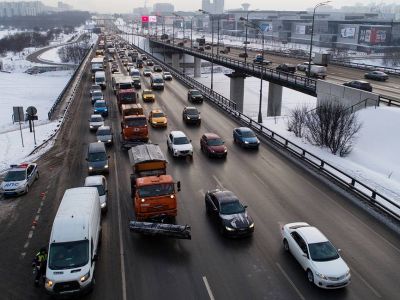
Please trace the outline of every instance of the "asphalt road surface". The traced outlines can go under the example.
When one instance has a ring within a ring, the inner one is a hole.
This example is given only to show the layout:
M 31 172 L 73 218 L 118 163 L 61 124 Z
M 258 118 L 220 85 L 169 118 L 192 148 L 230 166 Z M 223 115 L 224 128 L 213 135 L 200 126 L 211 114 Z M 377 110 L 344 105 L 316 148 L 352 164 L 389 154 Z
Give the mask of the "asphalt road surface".
M 328 66 L 328 74 L 326 81 L 341 85 L 346 82 L 354 80 L 365 80 L 364 75 L 367 71 L 354 68 L 338 66 L 333 64 Z M 368 80 L 373 87 L 373 92 L 386 96 L 392 97 L 397 99 L 399 96 L 398 92 L 400 88 L 400 76 L 389 75 L 389 79 L 385 82 L 370 80 Z M 286 63 L 296 65 L 308 60 L 282 56 L 272 55 L 267 53 L 264 58 L 267 60 L 272 61 L 272 64 L 265 67 L 275 69 L 280 64 Z M 245 50 L 231 47 L 230 53 L 224 54 L 219 52 L 219 55 L 223 57 L 227 57 L 244 62 L 244 58 L 237 56 Z M 252 63 L 253 59 L 258 52 L 253 50 L 248 50 L 248 57 L 247 62 Z M 305 76 L 305 73 L 300 71 L 296 71 L 296 74 Z M 217 47 L 214 45 L 214 55 L 217 55 Z M 190 42 L 186 42 L 185 46 L 190 48 Z M 175 39 L 175 44 L 176 44 L 183 39 Z M 211 54 L 212 50 L 206 50 L 204 51 Z M 220 46 L 220 51 L 225 47 Z
M 103 217 L 103 239 L 99 260 L 96 267 L 96 287 L 85 299 L 306 299 L 398 299 L 400 292 L 400 241 L 397 235 L 335 190 L 328 187 L 317 178 L 267 144 L 261 144 L 259 151 L 247 151 L 232 143 L 232 129 L 239 125 L 207 102 L 197 106 L 202 114 L 202 124 L 198 127 L 184 126 L 181 114 L 184 106 L 188 105 L 186 98 L 187 89 L 175 80 L 166 83 L 165 91 L 157 92 L 155 104 L 143 104 L 147 112 L 153 107 L 161 107 L 169 117 L 168 130 L 150 128 L 151 142 L 159 144 L 169 161 L 168 173 L 183 184 L 178 197 L 178 223 L 192 225 L 192 240 L 179 240 L 138 236 L 129 232 L 128 222 L 134 218 L 129 182 L 131 170 L 127 153 L 119 148 L 120 118 L 110 83 L 110 75 L 108 70 L 108 84 L 105 94 L 111 110 L 106 123 L 113 125 L 115 143 L 109 151 L 110 161 L 108 213 Z M 34 288 L 31 261 L 37 249 L 48 244 L 52 223 L 65 189 L 83 185 L 87 170 L 85 155 L 89 143 L 95 141 L 95 134 L 89 132 L 88 119 L 93 110 L 89 99 L 90 75 L 87 69 L 69 118 L 51 150 L 39 159 L 40 178 L 25 196 L 0 201 L 0 242 L 1 248 L 0 299 L 48 299 L 42 289 Z M 342 253 L 352 272 L 352 283 L 346 288 L 338 290 L 322 290 L 308 283 L 305 274 L 294 258 L 283 251 L 280 234 L 280 225 L 296 221 L 305 221 L 318 227 Z M 249 208 L 249 212 L 255 220 L 254 236 L 246 239 L 232 240 L 221 237 L 206 215 L 204 204 L 204 192 L 217 187 L 232 190 Z M 192 139 L 194 147 L 194 160 L 174 159 L 167 153 L 166 133 L 174 129 L 182 130 Z M 199 139 L 204 132 L 215 132 L 225 139 L 228 150 L 227 160 L 208 159 L 200 150 Z M 142 76 L 142 88 L 149 87 L 149 79 Z

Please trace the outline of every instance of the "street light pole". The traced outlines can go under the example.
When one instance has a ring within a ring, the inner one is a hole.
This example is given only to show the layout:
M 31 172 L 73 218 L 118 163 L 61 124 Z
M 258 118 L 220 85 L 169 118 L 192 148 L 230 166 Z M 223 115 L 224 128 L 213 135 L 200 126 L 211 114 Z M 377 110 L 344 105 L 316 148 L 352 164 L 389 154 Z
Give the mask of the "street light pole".
M 261 113 L 262 106 L 262 102 L 263 84 L 263 72 L 264 68 L 265 67 L 261 66 L 260 87 L 260 93 L 259 106 L 258 119 L 258 123 L 262 124 L 260 123 L 264 122 L 262 120 L 262 111 Z M 262 61 L 264 61 L 264 32 L 260 30 L 260 32 L 262 35 Z
M 175 32 L 174 27 L 175 29 L 174 25 L 175 21 L 175 17 L 173 17 L 173 27 L 172 25 L 173 33 L 172 31 L 173 37 L 172 44 L 174 45 L 175 44 L 174 40 L 175 36 L 174 34 Z
M 211 91 L 213 91 L 213 77 L 214 69 L 213 71 L 214 59 L 214 19 L 211 14 L 209 16 L 211 21 L 212 39 L 211 47 L 212 51 L 211 62 Z
M 310 71 L 311 69 L 312 53 L 313 41 L 314 31 L 315 13 L 317 8 L 321 6 L 323 6 L 331 2 L 332 1 L 324 1 L 326 2 L 321 2 L 315 5 L 314 9 L 313 10 L 312 24 L 311 33 L 310 47 L 309 58 L 308 69 L 307 73 L 307 77 L 310 77 L 311 75 Z
M 220 23 L 220 16 L 218 16 L 217 19 L 217 56 L 219 56 L 219 42 L 220 36 L 219 38 Z
M 248 33 L 248 26 L 244 26 L 246 27 L 245 34 L 245 65 L 247 62 L 247 47 L 248 39 L 247 41 Z M 247 12 L 246 21 L 247 25 L 249 21 L 249 16 L 250 12 L 251 11 Z

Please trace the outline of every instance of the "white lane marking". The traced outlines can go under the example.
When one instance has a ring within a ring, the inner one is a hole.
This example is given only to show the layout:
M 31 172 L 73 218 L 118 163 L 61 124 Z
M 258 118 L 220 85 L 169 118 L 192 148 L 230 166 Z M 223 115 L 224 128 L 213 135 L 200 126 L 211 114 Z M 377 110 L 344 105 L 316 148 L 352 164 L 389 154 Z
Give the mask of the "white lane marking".
M 255 173 L 253 173 L 254 177 L 263 185 L 265 186 L 267 184 Z
M 283 269 L 279 263 L 277 261 L 276 264 L 278 268 L 281 272 L 283 275 L 287 280 L 295 291 L 299 297 L 300 299 L 305 300 L 305 298 L 301 293 L 294 283 Z
M 118 219 L 119 235 L 120 257 L 121 276 L 122 284 L 122 296 L 123 300 L 127 300 L 126 289 L 125 266 L 124 259 L 124 252 L 122 234 L 122 226 L 120 202 L 119 191 L 118 177 L 117 164 L 116 154 L 114 151 L 114 166 L 116 185 L 116 191 L 118 214 Z
M 29 245 L 29 241 L 27 241 L 24 246 L 25 250 Z
M 35 221 L 37 222 L 38 221 L 40 216 L 38 215 L 35 216 Z
M 358 273 L 352 266 L 351 271 L 352 273 L 356 274 L 367 287 L 379 298 L 382 298 L 382 296 L 362 277 L 360 273 Z
M 210 300 L 215 300 L 214 296 L 211 289 L 207 279 L 206 276 L 203 276 L 202 278 L 207 290 L 208 294 L 210 298 Z
M 41 208 L 44 204 L 43 200 L 40 204 L 40 206 Z
M 31 239 L 33 235 L 33 230 L 31 230 L 28 235 L 28 239 Z
M 40 214 L 41 212 L 41 207 L 39 207 L 37 211 L 37 214 Z
M 22 258 L 24 258 L 26 254 L 26 252 L 22 252 L 21 254 Z
M 221 181 L 214 175 L 212 175 L 213 178 L 222 189 L 223 189 L 223 185 Z

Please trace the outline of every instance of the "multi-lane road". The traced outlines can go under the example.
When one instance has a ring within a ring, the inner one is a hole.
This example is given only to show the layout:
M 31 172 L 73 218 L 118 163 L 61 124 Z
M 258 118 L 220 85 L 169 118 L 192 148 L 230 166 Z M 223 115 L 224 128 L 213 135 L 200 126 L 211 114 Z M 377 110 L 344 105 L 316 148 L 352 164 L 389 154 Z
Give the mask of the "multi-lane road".
M 111 86 L 108 67 L 108 84 L 104 94 L 111 110 L 107 123 L 112 125 L 116 140 L 109 152 L 111 159 L 109 176 L 109 209 L 102 222 L 103 240 L 95 274 L 97 287 L 85 299 L 324 299 L 397 299 L 400 293 L 398 265 L 400 261 L 400 241 L 397 235 L 335 189 L 328 186 L 302 166 L 294 162 L 267 143 L 263 143 L 258 151 L 246 151 L 232 143 L 232 129 L 239 125 L 207 102 L 198 106 L 202 116 L 201 127 L 184 126 L 181 115 L 184 106 L 188 105 L 186 98 L 187 89 L 176 80 L 166 83 L 165 91 L 156 92 L 156 103 L 143 104 L 147 112 L 153 107 L 161 107 L 169 117 L 168 130 L 150 128 L 151 142 L 159 144 L 169 160 L 168 172 L 183 185 L 178 197 L 178 223 L 192 225 L 192 240 L 179 240 L 136 236 L 128 231 L 128 223 L 134 216 L 129 183 L 130 168 L 128 154 L 121 149 L 118 137 L 120 129 L 120 118 Z M 44 291 L 33 287 L 31 260 L 36 250 L 48 242 L 54 217 L 65 189 L 82 185 L 87 173 L 85 154 L 89 143 L 95 141 L 95 135 L 89 132 L 88 119 L 92 111 L 89 95 L 90 75 L 87 67 L 68 120 L 51 150 L 39 159 L 40 178 L 25 196 L 0 201 L 0 240 L 1 250 L 0 299 L 46 299 Z M 283 251 L 280 236 L 280 225 L 294 221 L 305 221 L 321 229 L 341 251 L 352 272 L 352 282 L 346 289 L 325 291 L 309 284 L 303 271 L 294 259 Z M 217 187 L 232 190 L 249 208 L 249 212 L 255 220 L 255 236 L 246 239 L 232 240 L 221 237 L 206 215 L 204 204 L 204 192 Z M 174 159 L 167 153 L 166 133 L 176 129 L 184 131 L 194 142 L 194 160 Z M 208 159 L 200 150 L 199 139 L 204 132 L 215 132 L 225 139 L 228 150 L 227 160 Z M 149 87 L 149 80 L 142 76 L 142 87 Z
M 337 84 L 342 84 L 349 81 L 356 80 L 365 80 L 364 75 L 367 71 L 349 67 L 345 67 L 331 64 L 327 67 L 328 75 L 326 79 L 328 81 Z M 398 91 L 400 90 L 400 76 L 392 75 L 388 75 L 390 76 L 388 80 L 384 82 L 378 81 L 368 80 L 373 87 L 373 92 L 379 94 L 397 99 L 399 99 Z M 264 55 L 266 60 L 272 61 L 272 64 L 266 67 L 274 69 L 280 64 L 286 63 L 296 65 L 308 60 L 268 54 Z M 219 51 L 219 56 L 223 57 L 227 57 L 244 62 L 244 58 L 239 57 L 239 54 L 244 52 L 244 49 L 240 49 L 235 47 L 231 47 L 230 52 L 226 54 L 224 54 Z M 247 62 L 252 63 L 253 59 L 258 52 L 252 49 L 248 49 L 248 57 Z M 305 72 L 296 71 L 296 74 L 305 76 Z M 214 44 L 214 55 L 217 55 L 217 46 Z M 175 44 L 183 41 L 184 40 L 175 38 Z M 190 42 L 185 43 L 185 47 L 190 48 Z M 205 50 L 206 53 L 212 53 L 212 50 Z M 220 50 L 224 48 L 223 46 L 219 46 Z M 230 46 L 227 43 L 226 46 Z

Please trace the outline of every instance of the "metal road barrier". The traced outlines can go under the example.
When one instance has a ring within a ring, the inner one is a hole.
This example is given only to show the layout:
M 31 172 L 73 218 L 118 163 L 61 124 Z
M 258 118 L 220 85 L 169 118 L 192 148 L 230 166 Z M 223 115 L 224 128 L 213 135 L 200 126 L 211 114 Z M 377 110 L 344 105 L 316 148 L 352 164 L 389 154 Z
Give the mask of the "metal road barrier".
M 200 58 L 205 60 L 212 61 L 216 64 L 221 65 L 240 72 L 246 74 L 260 78 L 262 76 L 265 80 L 309 94 L 315 96 L 316 94 L 316 80 L 308 77 L 285 72 L 281 72 L 271 68 L 268 68 L 259 64 L 249 63 L 245 63 L 244 61 L 224 56 L 212 56 L 212 54 L 207 52 L 202 52 L 189 48 L 160 42 L 159 40 L 149 39 L 149 41 L 158 44 L 174 49 L 179 52 L 183 52 Z
M 269 141 L 290 153 L 290 154 L 304 162 L 318 172 L 324 175 L 346 190 L 355 194 L 373 206 L 395 218 L 400 222 L 400 204 L 386 196 L 378 192 L 373 188 L 346 173 L 327 162 L 298 145 L 290 141 L 244 114 L 236 110 L 236 105 L 231 101 L 206 87 L 192 78 L 184 74 L 155 57 L 149 53 L 134 45 L 133 45 L 139 52 L 144 53 L 155 61 L 176 78 L 190 88 L 195 88 L 203 92 L 203 95 L 206 100 L 222 109 L 226 113 L 241 123 L 246 125 L 254 130 L 261 137 Z

